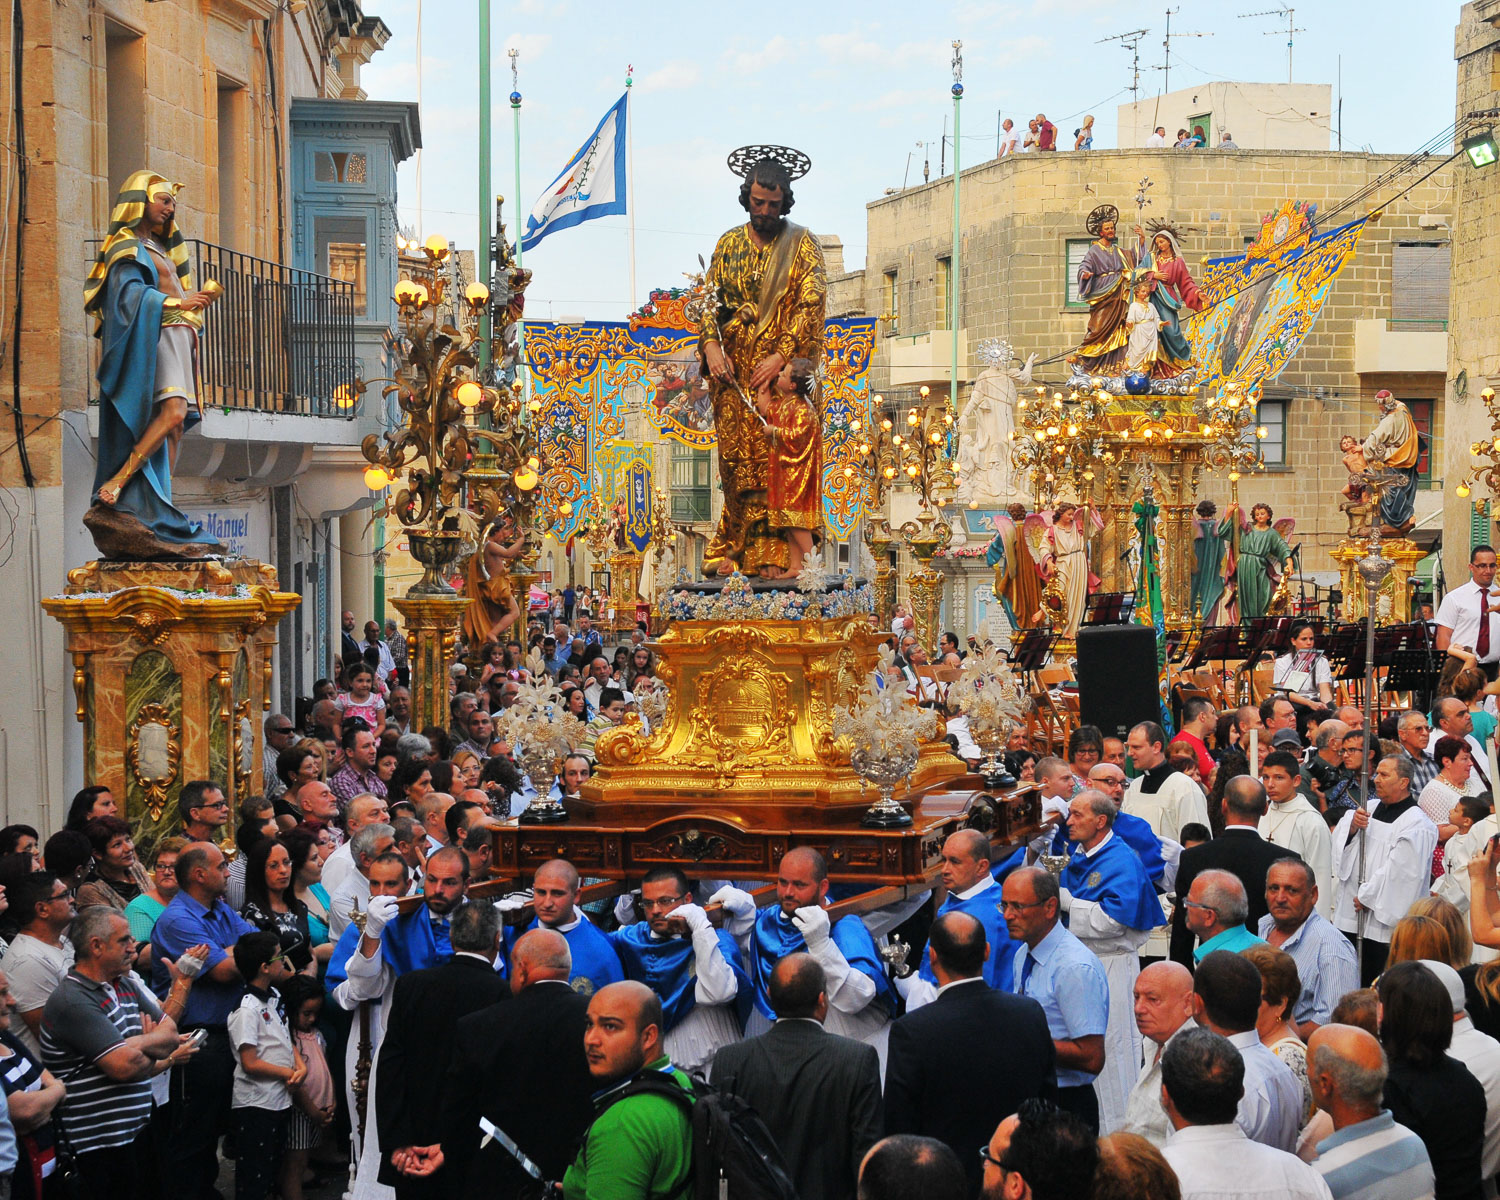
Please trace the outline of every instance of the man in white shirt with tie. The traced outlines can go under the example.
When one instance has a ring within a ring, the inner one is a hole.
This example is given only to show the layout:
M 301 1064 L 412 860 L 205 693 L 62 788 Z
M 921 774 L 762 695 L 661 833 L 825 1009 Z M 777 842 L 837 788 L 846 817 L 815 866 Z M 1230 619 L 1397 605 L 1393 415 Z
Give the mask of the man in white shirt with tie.
M 1479 545 L 1471 551 L 1469 566 L 1471 581 L 1449 591 L 1437 611 L 1435 648 L 1445 652 L 1451 644 L 1472 648 L 1481 667 L 1491 681 L 1495 680 L 1500 659 L 1500 615 L 1488 610 L 1499 600 L 1493 589 L 1497 564 L 1496 551 L 1488 545 Z

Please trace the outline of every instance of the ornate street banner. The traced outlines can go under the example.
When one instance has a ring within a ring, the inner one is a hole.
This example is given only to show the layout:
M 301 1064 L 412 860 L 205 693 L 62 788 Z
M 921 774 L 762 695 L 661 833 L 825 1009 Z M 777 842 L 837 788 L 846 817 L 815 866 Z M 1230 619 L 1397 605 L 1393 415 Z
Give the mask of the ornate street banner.
M 1319 235 L 1314 228 L 1315 204 L 1287 200 L 1276 212 L 1264 216 L 1260 235 L 1243 255 L 1208 260 L 1200 286 L 1206 300 L 1205 308 L 1186 322 L 1185 329 L 1193 348 L 1192 360 L 1199 364 L 1198 385 L 1204 393 L 1258 394 L 1263 385 L 1274 380 L 1302 345 L 1317 320 L 1333 282 L 1354 253 L 1369 216 Z
M 644 553 L 650 541 L 653 517 L 652 465 L 649 460 L 637 458 L 629 463 L 625 476 L 625 487 L 627 503 L 627 517 L 625 525 L 625 535 L 630 545 L 639 553 Z
M 543 487 L 548 507 L 570 500 L 574 510 L 557 532 L 562 540 L 572 536 L 597 491 L 605 504 L 612 503 L 619 469 L 625 465 L 609 448 L 622 437 L 627 413 L 640 411 L 657 436 L 702 451 L 712 450 L 716 444 L 711 406 L 697 358 L 696 292 L 690 290 L 656 291 L 629 322 L 525 323 L 525 349 L 531 369 L 542 439 L 550 451 Z M 845 539 L 863 512 L 864 494 L 858 474 L 846 479 L 843 468 L 856 464 L 858 439 L 850 435 L 850 423 L 856 418 L 867 424 L 871 417 L 868 369 L 876 323 L 873 318 L 840 318 L 828 321 L 822 383 L 824 515 L 833 537 Z

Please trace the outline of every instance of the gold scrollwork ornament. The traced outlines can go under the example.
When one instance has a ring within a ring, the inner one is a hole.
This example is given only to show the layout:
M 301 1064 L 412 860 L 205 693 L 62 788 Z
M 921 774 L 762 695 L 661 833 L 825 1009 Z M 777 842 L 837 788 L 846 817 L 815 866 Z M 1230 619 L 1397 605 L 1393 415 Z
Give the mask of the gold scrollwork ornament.
M 135 781 L 143 793 L 151 821 L 159 820 L 166 806 L 167 790 L 176 778 L 181 760 L 180 730 L 172 723 L 168 710 L 159 704 L 147 704 L 142 706 L 129 730 L 126 760 Z

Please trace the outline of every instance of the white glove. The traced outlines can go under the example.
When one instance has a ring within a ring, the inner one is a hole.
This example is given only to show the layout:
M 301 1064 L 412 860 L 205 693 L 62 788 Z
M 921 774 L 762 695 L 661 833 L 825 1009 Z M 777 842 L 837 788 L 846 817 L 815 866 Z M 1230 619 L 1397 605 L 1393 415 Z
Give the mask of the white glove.
M 613 910 L 615 918 L 619 924 L 623 926 L 635 923 L 638 918 L 636 907 L 636 902 L 639 895 L 639 891 L 627 891 L 616 899 Z
M 519 912 L 529 901 L 530 897 L 524 893 L 512 893 L 493 903 L 495 909 L 502 914 Z
M 1060 910 L 1065 912 L 1069 910 L 1072 902 L 1072 896 L 1068 889 L 1064 888 L 1060 888 L 1059 895 L 1059 904 Z
M 206 965 L 205 959 L 195 956 L 190 953 L 183 953 L 175 963 L 176 970 L 183 978 L 194 979 L 200 974 Z
M 364 935 L 373 938 L 379 938 L 387 924 L 396 918 L 399 912 L 397 898 L 389 896 L 379 896 L 371 899 L 366 913 Z
M 736 918 L 754 915 L 756 909 L 754 899 L 744 890 L 730 886 L 721 887 L 710 899 L 708 903 L 720 903 L 726 911 Z
M 814 952 L 829 941 L 830 922 L 827 912 L 820 906 L 813 905 L 799 908 L 793 913 L 792 922 L 802 934 L 809 950 Z
M 687 903 L 681 905 L 672 912 L 672 916 L 681 918 L 687 926 L 690 935 L 706 930 L 712 929 L 705 909 L 697 904 Z

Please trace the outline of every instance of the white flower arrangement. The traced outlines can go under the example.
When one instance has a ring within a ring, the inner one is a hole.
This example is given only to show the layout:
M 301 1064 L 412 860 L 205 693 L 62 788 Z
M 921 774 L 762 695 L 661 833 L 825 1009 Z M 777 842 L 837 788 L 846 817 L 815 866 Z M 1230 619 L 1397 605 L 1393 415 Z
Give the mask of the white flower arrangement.
M 540 793 L 553 782 L 537 778 L 538 774 L 545 775 L 555 760 L 573 749 L 582 739 L 584 725 L 577 717 L 563 712 L 563 694 L 550 680 L 541 682 L 521 682 L 513 705 L 495 714 L 496 733 L 508 743 L 522 760 L 523 767 Z
M 993 644 L 970 653 L 962 665 L 960 678 L 951 685 L 947 699 L 968 719 L 970 733 L 1009 732 L 1015 725 L 1024 721 L 1032 705 L 1025 687 Z
M 832 712 L 832 729 L 836 736 L 848 738 L 853 744 L 853 750 L 873 759 L 900 759 L 908 757 L 914 762 L 922 740 L 934 731 L 934 716 L 932 711 L 921 708 L 907 690 L 905 676 L 894 664 L 894 652 L 887 646 L 881 646 L 876 668 L 849 705 L 837 705 Z

